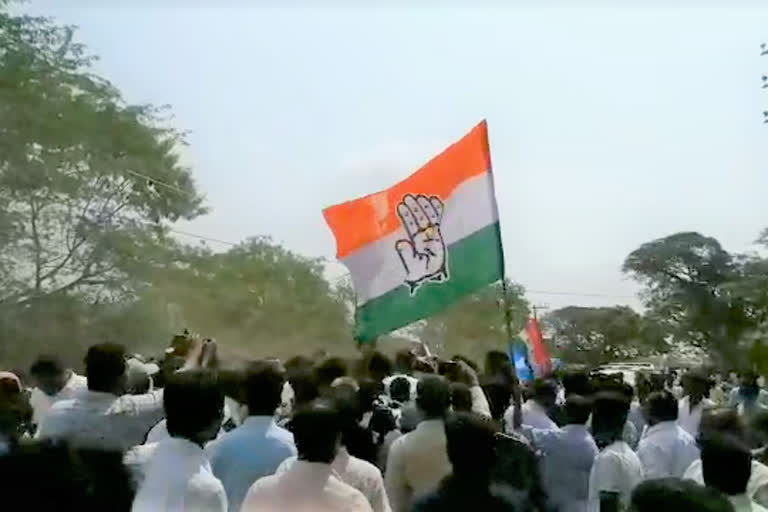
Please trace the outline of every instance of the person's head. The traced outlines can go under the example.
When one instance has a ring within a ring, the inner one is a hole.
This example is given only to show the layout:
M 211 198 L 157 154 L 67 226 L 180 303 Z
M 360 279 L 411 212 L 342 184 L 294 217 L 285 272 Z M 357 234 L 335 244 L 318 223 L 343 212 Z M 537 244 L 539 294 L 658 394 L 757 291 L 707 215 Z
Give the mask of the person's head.
M 105 392 L 120 395 L 124 393 L 126 388 L 126 374 L 125 349 L 122 345 L 111 343 L 104 343 L 91 346 L 88 350 L 85 359 L 85 365 L 88 389 L 92 391 Z
M 698 438 L 699 443 L 704 442 L 710 438 L 716 438 L 721 435 L 727 435 L 741 440 L 746 442 L 748 434 L 748 430 L 743 418 L 732 408 L 721 407 L 721 408 L 704 409 L 700 420 Z
M 626 396 L 621 393 L 614 391 L 601 391 L 595 395 L 593 404 L 592 423 L 592 428 L 593 436 L 600 449 L 622 438 L 622 434 L 629 410 L 630 403 Z
M 492 418 L 497 421 L 501 420 L 510 402 L 512 394 L 510 386 L 505 383 L 497 381 L 483 385 L 483 390 L 487 396 L 491 412 Z
M 340 443 L 341 435 L 341 423 L 339 414 L 332 402 L 324 399 L 318 399 L 298 409 L 294 415 L 290 424 L 294 437 L 299 459 L 303 461 L 329 464 L 334 460 Z
M 294 394 L 294 408 L 298 408 L 308 404 L 319 397 L 319 391 L 314 372 L 308 369 L 307 371 L 295 372 L 289 375 L 288 379 Z
M 347 364 L 343 359 L 336 357 L 326 359 L 316 366 L 315 371 L 316 382 L 321 389 L 324 389 L 329 387 L 335 379 L 346 376 L 348 372 L 348 368 Z
M 702 471 L 705 484 L 720 491 L 729 496 L 744 494 L 751 474 L 752 457 L 748 447 L 742 440 L 727 434 L 709 437 L 700 443 L 700 450 L 702 465 Z
M 223 416 L 224 396 L 218 384 L 216 375 L 208 370 L 190 370 L 176 373 L 168 379 L 164 392 L 163 400 L 168 432 L 173 437 L 183 438 L 202 446 L 207 442 L 215 438 L 220 428 Z
M 35 385 L 47 395 L 52 396 L 58 393 L 65 386 L 70 373 L 56 356 L 52 355 L 40 355 L 37 359 L 31 366 L 29 371 Z
M 435 375 L 425 375 L 418 381 L 416 404 L 426 419 L 430 419 L 443 418 L 450 407 L 451 395 L 451 390 L 447 381 L 442 377 Z
M 310 357 L 298 355 L 287 360 L 284 365 L 286 372 L 289 375 L 299 372 L 311 371 L 314 366 L 314 361 Z
M 569 394 L 565 403 L 565 413 L 567 424 L 582 425 L 586 424 L 592 411 L 592 403 L 590 399 L 581 395 Z
M 131 510 L 134 493 L 131 477 L 127 468 L 122 464 L 122 453 L 74 449 L 63 443 L 53 443 L 45 441 L 24 443 L 0 458 L 0 482 L 2 482 L 4 503 L 32 511 L 61 510 L 85 511 L 108 510 L 115 512 L 127 512 Z
M 556 402 L 557 392 L 557 387 L 553 380 L 547 379 L 536 379 L 534 382 L 532 399 L 544 408 L 548 409 L 554 406 Z
M 282 392 L 285 381 L 285 371 L 278 361 L 270 360 L 261 360 L 250 363 L 245 370 L 244 388 L 250 416 L 273 416 L 280 405 Z
M 401 349 L 395 354 L 394 372 L 401 374 L 410 375 L 413 370 L 413 366 L 415 362 L 416 358 L 415 354 L 409 349 Z
M 0 440 L 14 442 L 20 438 L 26 425 L 30 423 L 32 418 L 32 408 L 29 401 L 29 395 L 23 388 L 20 380 L 15 374 L 10 372 L 0 371 Z
M 367 367 L 368 375 L 371 379 L 380 381 L 393 373 L 393 363 L 385 355 L 377 351 L 371 353 L 369 358 Z
M 652 426 L 662 422 L 675 421 L 678 419 L 678 402 L 672 393 L 668 391 L 658 391 L 650 394 L 646 399 L 643 410 L 646 421 Z
M 451 392 L 451 404 L 453 411 L 457 412 L 461 411 L 466 412 L 470 412 L 472 408 L 472 396 L 469 387 L 463 383 L 454 382 L 450 384 Z
M 733 508 L 730 502 L 717 490 L 702 486 L 691 480 L 685 480 L 677 478 L 662 478 L 644 481 L 635 488 L 632 494 L 630 510 L 634 512 L 732 512 Z
M 486 375 L 496 375 L 502 372 L 505 366 L 510 363 L 508 355 L 502 351 L 493 350 L 486 352 L 484 370 Z
M 572 371 L 567 373 L 563 376 L 562 381 L 566 397 L 572 394 L 578 395 L 586 397 L 592 394 L 592 388 L 590 379 L 588 373 L 584 371 Z
M 681 382 L 683 387 L 684 393 L 697 401 L 708 396 L 713 383 L 709 376 L 701 370 L 692 370 L 684 375 Z
M 458 475 L 462 477 L 475 479 L 487 477 L 494 465 L 495 459 L 495 436 L 497 429 L 492 421 L 475 414 L 464 412 L 459 412 L 449 416 L 445 421 L 446 446 L 448 458 L 452 465 L 454 476 Z
M 371 411 L 378 396 L 383 393 L 384 387 L 382 381 L 369 378 L 364 378 L 359 381 L 359 391 L 358 391 L 361 409 L 364 411 Z
M 739 394 L 746 402 L 754 402 L 757 398 L 759 394 L 758 375 L 751 371 L 749 371 L 742 374 L 741 377 L 739 389 Z
M 391 380 L 389 384 L 389 394 L 391 399 L 403 404 L 411 400 L 411 383 L 409 379 L 403 376 L 399 376 Z

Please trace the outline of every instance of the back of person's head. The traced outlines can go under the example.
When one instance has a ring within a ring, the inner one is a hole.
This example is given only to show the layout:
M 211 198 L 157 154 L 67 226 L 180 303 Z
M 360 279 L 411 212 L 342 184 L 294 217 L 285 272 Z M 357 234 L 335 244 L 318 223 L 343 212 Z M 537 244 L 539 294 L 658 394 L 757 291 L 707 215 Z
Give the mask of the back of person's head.
M 703 410 L 699 426 L 699 439 L 705 441 L 710 437 L 716 437 L 722 434 L 727 434 L 733 437 L 743 440 L 747 440 L 747 427 L 743 419 L 734 408 L 730 408 L 723 407 Z
M 382 381 L 378 379 L 364 378 L 359 381 L 359 391 L 358 391 L 361 409 L 364 411 L 371 411 L 377 398 L 383 391 L 384 387 Z
M 413 366 L 415 362 L 416 358 L 415 354 L 409 349 L 401 349 L 396 353 L 395 358 L 394 367 L 395 365 L 394 372 L 402 374 L 410 374 L 413 370 Z
M 418 381 L 416 404 L 426 418 L 440 418 L 444 417 L 450 406 L 451 394 L 451 390 L 447 381 L 442 377 L 435 375 L 425 375 Z
M 648 423 L 652 425 L 662 422 L 671 421 L 676 421 L 678 418 L 678 404 L 677 400 L 671 392 L 667 391 L 658 391 L 650 394 L 647 398 L 645 404 L 645 412 Z
M 700 449 L 704 482 L 707 486 L 712 487 L 729 496 L 744 494 L 751 474 L 752 457 L 749 448 L 742 440 L 727 434 L 710 436 L 700 443 Z
M 375 380 L 382 380 L 387 376 L 392 375 L 394 366 L 391 360 L 379 351 L 375 351 L 370 354 L 367 367 L 368 375 Z
M 645 481 L 638 485 L 632 493 L 631 510 L 637 512 L 732 512 L 733 508 L 730 502 L 717 490 L 700 485 L 694 481 L 675 478 L 664 478 Z
M 445 430 L 447 445 L 447 455 L 453 467 L 453 473 L 474 478 L 486 476 L 492 469 L 495 461 L 495 436 L 497 429 L 494 422 L 481 416 L 465 412 L 458 412 L 448 416 L 445 423 Z
M 557 397 L 557 386 L 553 380 L 540 378 L 534 381 L 533 390 L 533 400 L 545 407 L 550 407 L 554 405 Z
M 190 370 L 176 373 L 169 378 L 164 391 L 163 399 L 168 431 L 172 437 L 180 437 L 201 444 L 214 438 L 218 432 L 223 416 L 224 396 L 218 384 L 216 375 L 208 370 Z
M 318 386 L 322 388 L 330 386 L 335 379 L 346 376 L 348 372 L 348 367 L 346 361 L 337 357 L 332 357 L 326 359 L 316 366 L 315 370 L 315 374 Z
M 29 400 L 29 395 L 25 393 L 21 381 L 16 374 L 10 372 L 0 371 L 0 439 L 14 443 L 20 438 L 30 425 L 32 420 L 33 410 Z
M 630 403 L 624 394 L 613 391 L 601 391 L 596 394 L 593 401 L 592 424 L 592 428 L 593 436 L 596 442 L 601 449 L 611 443 L 621 439 L 624 426 L 629 410 Z
M 592 388 L 590 379 L 588 373 L 585 371 L 569 371 L 563 376 L 562 381 L 566 396 L 573 394 L 585 397 L 592 394 Z
M 290 375 L 297 372 L 302 372 L 311 371 L 314 366 L 314 360 L 310 357 L 301 355 L 297 355 L 287 360 L 284 364 L 285 369 L 287 374 Z
M 402 404 L 411 400 L 411 383 L 409 379 L 403 376 L 397 376 L 389 382 L 389 392 L 390 398 Z
M 569 394 L 565 403 L 565 413 L 567 424 L 582 425 L 587 423 L 589 417 L 592 412 L 592 403 L 589 398 L 575 394 Z
M 104 343 L 91 346 L 88 350 L 85 359 L 86 376 L 89 390 L 120 394 L 124 391 L 126 366 L 125 359 L 126 352 L 124 346 L 112 343 Z
M 314 372 L 310 370 L 290 374 L 288 378 L 291 387 L 294 393 L 294 407 L 298 407 L 311 402 L 319 397 L 319 390 Z
M 455 382 L 450 384 L 451 392 L 451 404 L 453 411 L 457 412 L 461 411 L 470 412 L 472 408 L 472 399 L 471 392 L 468 386 L 463 383 Z
M 510 402 L 512 394 L 510 386 L 505 383 L 497 381 L 485 384 L 482 387 L 487 397 L 493 419 L 499 421 L 501 420 Z
M 272 416 L 281 403 L 281 396 L 285 380 L 285 373 L 283 367 L 275 360 L 261 360 L 250 363 L 246 368 L 244 383 L 249 415 L 254 416 Z
M 290 424 L 294 437 L 299 459 L 304 461 L 330 464 L 336 456 L 341 432 L 341 423 L 339 414 L 332 402 L 324 399 L 318 399 L 298 409 L 294 415 Z
M 681 380 L 681 383 L 686 394 L 704 397 L 708 395 L 710 390 L 713 386 L 713 382 L 709 375 L 702 369 L 695 369 L 686 373 Z
M 10 509 L 15 508 L 32 511 L 62 510 L 81 511 L 109 510 L 115 512 L 127 512 L 131 509 L 134 493 L 130 474 L 122 462 L 122 454 L 118 452 L 106 452 L 94 450 L 75 450 L 62 443 L 45 442 L 21 443 L 17 448 L 0 457 L 0 479 L 3 489 L 3 500 Z
M 495 375 L 501 372 L 505 365 L 510 362 L 508 355 L 504 351 L 493 350 L 487 352 L 485 358 L 485 365 L 484 370 L 486 375 Z
M 30 367 L 29 372 L 31 376 L 36 378 L 40 377 L 55 376 L 59 376 L 63 374 L 66 369 L 58 357 L 54 355 L 45 354 L 41 354 Z

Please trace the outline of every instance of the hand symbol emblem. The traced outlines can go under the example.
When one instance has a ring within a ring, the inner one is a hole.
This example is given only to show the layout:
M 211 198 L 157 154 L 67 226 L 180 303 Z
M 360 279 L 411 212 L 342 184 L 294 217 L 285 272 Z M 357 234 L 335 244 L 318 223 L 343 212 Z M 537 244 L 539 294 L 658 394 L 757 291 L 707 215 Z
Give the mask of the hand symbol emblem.
M 396 241 L 395 248 L 406 271 L 405 282 L 409 285 L 411 296 L 424 281 L 442 282 L 448 279 L 447 258 L 445 244 L 440 230 L 440 226 L 444 209 L 442 201 L 436 196 L 416 195 L 406 194 L 397 207 L 397 212 L 409 238 Z

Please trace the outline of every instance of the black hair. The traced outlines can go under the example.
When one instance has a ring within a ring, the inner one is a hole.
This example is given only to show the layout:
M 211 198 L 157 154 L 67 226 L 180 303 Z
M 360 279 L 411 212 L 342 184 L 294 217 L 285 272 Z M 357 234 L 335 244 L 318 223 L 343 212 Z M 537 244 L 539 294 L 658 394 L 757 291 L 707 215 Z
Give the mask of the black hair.
M 610 444 L 622 438 L 622 434 L 629 410 L 630 403 L 626 396 L 620 393 L 613 391 L 601 391 L 595 395 L 593 404 L 592 427 L 593 436 L 597 444 L 601 449 Z
M 278 362 L 263 360 L 250 363 L 245 371 L 244 386 L 249 415 L 272 416 L 280 405 L 282 392 L 285 381 L 285 372 Z
M 315 367 L 315 374 L 318 386 L 323 387 L 330 386 L 335 379 L 346 376 L 348 373 L 348 368 L 347 364 L 343 359 L 336 357 L 326 359 Z
M 557 387 L 553 380 L 547 379 L 535 379 L 533 386 L 533 398 L 537 400 L 544 400 L 549 403 L 554 403 L 557 395 Z
M 306 406 L 298 409 L 292 419 L 290 425 L 293 432 L 299 459 L 309 462 L 325 463 L 329 464 L 334 460 L 337 450 L 337 444 L 341 431 L 341 423 L 339 414 L 332 402 L 325 400 L 315 400 Z
M 122 453 L 96 450 L 72 449 L 65 444 L 43 441 L 22 444 L 0 457 L 0 479 L 3 483 L 3 498 L 6 503 L 16 503 L 28 510 L 109 510 L 113 512 L 127 512 L 131 510 L 134 493 L 130 474 L 122 462 Z M 29 487 L 33 481 L 34 488 Z
M 588 396 L 592 394 L 592 385 L 588 373 L 584 371 L 570 371 L 563 376 L 562 381 L 566 396 L 572 394 L 584 396 Z
M 451 392 L 451 404 L 454 411 L 461 411 L 470 412 L 472 408 L 472 398 L 470 389 L 466 384 L 455 382 L 450 384 Z
M 125 359 L 125 348 L 123 345 L 111 343 L 104 343 L 91 346 L 88 350 L 85 359 L 85 364 L 87 380 L 89 390 L 105 392 L 114 392 L 116 387 L 120 385 L 125 373 L 126 366 Z
M 492 418 L 498 421 L 502 419 L 510 402 L 512 394 L 509 384 L 497 381 L 483 384 L 482 388 L 488 400 Z
M 566 420 L 568 424 L 578 424 L 585 425 L 592 411 L 592 403 L 589 398 L 575 394 L 570 394 L 566 399 L 564 408 L 565 412 Z
M 486 375 L 493 375 L 499 373 L 505 365 L 510 363 L 509 357 L 504 351 L 492 350 L 486 353 L 485 358 L 485 371 Z
M 663 478 L 644 481 L 633 490 L 631 501 L 633 511 L 640 512 L 729 512 L 733 511 L 732 504 L 720 493 L 714 489 L 702 486 L 691 480 L 685 480 L 677 478 Z
M 709 437 L 700 444 L 703 477 L 705 484 L 731 496 L 745 493 L 751 473 L 751 465 L 752 459 L 750 450 L 742 440 L 727 434 Z
M 367 368 L 368 374 L 372 377 L 380 380 L 392 374 L 393 372 L 393 365 L 392 361 L 379 351 L 375 351 L 371 353 L 368 361 Z
M 30 375 L 37 377 L 38 376 L 52 376 L 61 375 L 66 369 L 63 365 L 58 357 L 54 355 L 45 354 L 39 356 L 31 366 L 29 371 Z
M 676 398 L 668 391 L 656 391 L 647 396 L 646 405 L 650 421 L 656 422 L 675 421 L 678 419 L 678 403 Z
M 445 423 L 445 430 L 447 445 L 447 455 L 453 467 L 454 476 L 458 474 L 467 477 L 477 478 L 486 475 L 492 470 L 495 460 L 495 435 L 498 431 L 495 423 L 484 417 L 475 414 L 464 412 L 458 412 L 448 416 Z
M 310 371 L 303 371 L 290 374 L 288 379 L 294 394 L 294 405 L 297 406 L 308 403 L 319 397 L 319 390 L 314 372 Z
M 314 365 L 314 361 L 310 358 L 306 356 L 299 355 L 291 358 L 286 361 L 284 365 L 287 373 L 290 375 L 296 372 L 310 371 Z
M 699 441 L 705 441 L 708 437 L 712 436 L 716 437 L 721 434 L 727 434 L 743 440 L 747 439 L 747 427 L 743 419 L 734 408 L 719 407 L 721 408 L 704 409 L 699 426 Z
M 389 384 L 389 394 L 392 399 L 401 403 L 409 402 L 411 398 L 411 383 L 409 379 L 403 376 L 398 376 L 391 380 Z
M 213 424 L 221 421 L 223 416 L 224 396 L 218 384 L 216 375 L 208 370 L 189 370 L 175 373 L 169 378 L 164 390 L 163 401 L 168 431 L 172 437 L 179 437 L 198 442 L 200 434 L 211 429 Z
M 450 406 L 451 392 L 448 382 L 442 377 L 435 375 L 425 375 L 419 381 L 417 387 L 417 396 L 416 400 L 418 408 L 422 411 L 427 419 L 444 417 Z
M 359 388 L 358 395 L 360 403 L 360 407 L 362 411 L 371 411 L 377 398 L 383 391 L 383 385 L 382 381 L 369 378 L 364 378 L 359 380 Z

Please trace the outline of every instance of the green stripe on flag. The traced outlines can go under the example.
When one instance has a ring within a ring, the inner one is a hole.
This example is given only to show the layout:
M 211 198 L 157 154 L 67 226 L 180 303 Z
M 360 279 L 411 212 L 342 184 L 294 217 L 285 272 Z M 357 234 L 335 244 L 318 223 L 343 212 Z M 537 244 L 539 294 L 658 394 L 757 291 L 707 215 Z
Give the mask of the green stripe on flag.
M 356 313 L 356 338 L 363 342 L 369 342 L 382 335 L 438 312 L 462 297 L 503 278 L 503 255 L 501 247 L 499 222 L 495 222 L 454 243 L 448 247 L 449 280 L 443 283 L 423 283 L 411 297 L 408 285 L 405 284 L 358 307 Z

